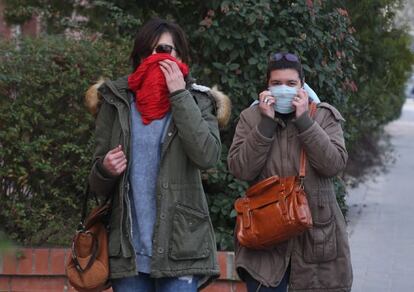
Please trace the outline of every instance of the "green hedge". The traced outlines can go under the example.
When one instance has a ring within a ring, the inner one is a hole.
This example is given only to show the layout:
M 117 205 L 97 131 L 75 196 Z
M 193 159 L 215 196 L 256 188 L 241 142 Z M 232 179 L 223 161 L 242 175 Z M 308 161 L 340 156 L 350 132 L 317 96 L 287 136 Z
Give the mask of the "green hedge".
M 2 44 L 0 56 L 2 56 L 0 86 L 1 100 L 0 117 L 1 143 L 0 156 L 3 166 L 0 171 L 2 182 L 0 221 L 6 222 L 4 226 L 11 238 L 26 244 L 67 244 L 79 217 L 79 199 L 76 194 L 82 192 L 90 165 L 93 145 L 93 120 L 83 106 L 83 92 L 100 76 L 111 78 L 127 73 L 129 68 L 126 60 L 130 42 L 86 41 L 77 42 L 59 37 L 47 37 L 35 40 L 25 39 L 16 44 Z M 345 99 L 345 91 L 331 89 L 336 87 L 340 88 L 345 78 L 351 78 L 347 72 L 353 58 L 339 60 L 329 52 L 344 46 L 343 40 L 335 39 L 332 35 L 346 32 L 348 22 L 336 12 L 315 11 L 314 16 L 306 7 L 292 6 L 283 13 L 281 23 L 290 19 L 292 26 L 274 31 L 272 21 L 279 7 L 275 7 L 264 19 L 259 20 L 259 4 L 251 3 L 250 7 L 230 7 L 218 16 L 208 29 L 202 23 L 191 37 L 193 45 L 192 67 L 194 76 L 201 77 L 200 83 L 210 85 L 219 83 L 224 91 L 232 97 L 236 114 L 248 105 L 264 86 L 264 73 L 268 55 L 274 50 L 287 49 L 303 54 L 310 82 L 319 82 L 323 87 L 333 102 Z M 226 163 L 227 151 L 236 122 L 234 119 L 228 129 L 222 133 L 224 145 L 222 159 L 215 172 L 208 174 L 205 187 L 220 249 L 232 248 L 232 232 L 234 221 L 233 200 L 244 193 L 246 184 L 237 180 L 228 173 Z M 231 33 L 244 23 L 251 21 L 250 29 L 239 35 Z M 318 49 L 313 47 L 318 42 L 325 42 L 324 49 Z M 302 28 L 313 26 L 305 38 Z M 349 34 L 349 48 L 352 53 L 354 44 Z M 334 78 L 327 78 L 333 68 L 337 71 Z M 292 36 L 282 43 L 284 34 Z M 246 39 L 250 46 L 243 46 Z M 281 40 L 271 43 L 271 39 Z M 292 29 L 301 23 L 300 28 Z
M 197 1 L 175 1 L 172 9 L 169 1 L 145 1 L 140 3 L 120 1 L 97 1 L 85 11 L 77 11 L 89 16 L 90 22 L 81 27 L 87 35 L 98 32 L 103 36 L 96 41 L 75 41 L 57 37 L 47 37 L 36 40 L 23 40 L 17 44 L 0 44 L 0 157 L 1 195 L 0 222 L 9 236 L 20 243 L 36 245 L 51 244 L 67 244 L 78 220 L 79 212 L 79 199 L 75 195 L 82 191 L 90 165 L 93 142 L 93 120 L 83 107 L 83 94 L 89 85 L 101 76 L 114 78 L 130 71 L 127 62 L 133 32 L 137 25 L 154 15 L 177 20 L 187 33 L 191 44 L 192 74 L 199 79 L 199 83 L 211 86 L 216 83 L 233 101 L 233 117 L 228 128 L 222 132 L 223 149 L 222 158 L 215 171 L 206 173 L 205 189 L 207 193 L 219 249 L 232 249 L 233 240 L 234 212 L 232 206 L 235 199 L 242 195 L 247 185 L 233 177 L 227 170 L 226 158 L 240 111 L 250 104 L 265 87 L 265 66 L 270 53 L 282 50 L 294 52 L 302 56 L 307 80 L 323 100 L 335 105 L 347 119 L 345 136 L 350 150 L 356 144 L 362 132 L 369 133 L 398 115 L 402 103 L 399 93 L 412 58 L 404 47 L 407 41 L 404 31 L 385 32 L 384 24 L 373 21 L 367 24 L 354 19 L 357 31 L 352 26 L 347 11 L 334 1 L 288 1 L 254 0 L 223 1 L 219 0 Z M 65 21 L 55 22 L 55 15 L 69 15 L 67 5 L 52 1 L 47 8 L 39 6 L 37 1 L 21 0 L 25 5 L 13 10 L 13 1 L 8 1 L 11 7 L 6 14 L 10 20 L 20 21 L 33 11 L 42 9 L 47 20 L 53 23 L 49 32 L 58 32 L 74 25 Z M 338 178 L 335 183 L 339 203 L 346 213 L 344 184 Z M 369 70 L 375 56 L 386 56 L 387 60 L 378 73 Z M 365 24 L 369 30 L 384 32 L 374 36 L 376 48 L 370 48 L 363 29 Z M 389 76 L 389 84 L 378 78 L 380 74 Z M 394 33 L 401 33 L 399 41 L 391 42 Z M 357 84 L 359 91 L 354 93 Z
M 17 44 L 13 43 L 1 43 L 0 48 L 0 171 L 1 184 L 0 203 L 0 221 L 10 238 L 25 244 L 67 244 L 70 236 L 79 220 L 79 211 L 80 199 L 75 195 L 84 190 L 93 150 L 93 117 L 87 114 L 83 105 L 83 93 L 100 76 L 117 76 L 126 72 L 126 53 L 121 46 L 102 41 L 94 43 L 87 41 L 76 42 L 59 38 L 46 38 L 48 39 L 23 40 Z
M 395 27 L 394 20 L 396 9 L 401 8 L 402 0 L 384 0 L 380 1 L 362 0 L 349 0 L 344 3 L 349 11 L 352 23 L 356 30 L 355 36 L 359 43 L 358 53 L 355 57 L 355 63 L 358 74 L 355 75 L 355 81 L 358 87 L 358 91 L 351 95 L 347 104 L 343 111 L 347 118 L 346 130 L 350 153 L 365 151 L 357 146 L 359 140 L 366 136 L 375 135 L 377 131 L 380 131 L 382 126 L 399 116 L 405 99 L 404 89 L 406 81 L 412 73 L 412 66 L 414 62 L 414 54 L 409 50 L 412 40 L 405 30 Z M 371 11 L 367 15 L 366 11 Z

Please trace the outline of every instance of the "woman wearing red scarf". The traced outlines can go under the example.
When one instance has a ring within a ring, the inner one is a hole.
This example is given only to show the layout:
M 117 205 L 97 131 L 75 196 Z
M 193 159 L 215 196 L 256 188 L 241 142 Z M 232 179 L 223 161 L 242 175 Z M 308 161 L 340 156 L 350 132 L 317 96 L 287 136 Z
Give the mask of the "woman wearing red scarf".
M 96 116 L 96 145 L 92 167 L 89 178 L 91 190 L 100 196 L 112 199 L 109 244 L 110 276 L 113 291 L 195 291 L 219 275 L 214 234 L 201 181 L 200 170 L 212 168 L 220 158 L 221 148 L 219 128 L 227 123 L 230 112 L 230 103 L 227 97 L 218 92 L 196 84 L 189 76 L 189 50 L 184 33 L 177 24 L 161 19 L 152 19 L 138 31 L 131 56 L 133 73 L 114 81 L 108 80 L 98 83 L 88 90 L 86 98 L 88 107 Z

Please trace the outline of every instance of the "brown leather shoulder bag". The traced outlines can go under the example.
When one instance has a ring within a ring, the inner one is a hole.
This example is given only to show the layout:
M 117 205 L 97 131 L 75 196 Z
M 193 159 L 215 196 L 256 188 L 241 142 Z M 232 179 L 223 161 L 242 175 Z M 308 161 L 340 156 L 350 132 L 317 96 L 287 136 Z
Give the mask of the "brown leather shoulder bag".
M 272 247 L 277 244 L 298 235 L 307 229 L 312 228 L 312 217 L 305 192 L 303 183 L 305 175 L 306 155 L 303 148 L 301 149 L 300 166 L 299 176 L 293 176 L 285 177 L 273 176 L 261 181 L 247 189 L 246 196 L 236 200 L 235 205 L 235 209 L 237 212 L 236 233 L 239 243 L 244 246 L 253 249 L 264 249 Z M 316 111 L 316 104 L 312 103 L 310 114 L 312 118 Z
M 88 186 L 85 196 L 82 212 L 81 222 L 72 241 L 72 255 L 66 267 L 66 274 L 70 283 L 77 291 L 84 292 L 97 292 L 102 291 L 110 287 L 109 278 L 108 238 L 108 234 L 107 230 L 109 215 L 111 208 L 111 203 L 107 201 L 101 205 L 93 209 L 85 220 L 87 209 L 87 202 L 89 194 L 89 188 Z

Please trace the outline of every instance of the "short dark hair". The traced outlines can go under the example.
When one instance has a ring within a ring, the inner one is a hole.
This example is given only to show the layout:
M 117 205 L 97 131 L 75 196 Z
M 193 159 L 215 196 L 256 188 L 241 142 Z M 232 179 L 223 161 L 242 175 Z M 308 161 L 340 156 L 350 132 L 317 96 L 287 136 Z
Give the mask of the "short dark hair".
M 170 21 L 158 18 L 153 18 L 144 24 L 137 32 L 135 37 L 134 46 L 130 56 L 131 64 L 132 62 L 133 72 L 139 66 L 142 60 L 152 54 L 154 44 L 156 44 L 163 33 L 168 32 L 172 35 L 173 41 L 176 48 L 177 54 L 184 63 L 189 63 L 189 49 L 187 40 L 184 32 L 178 24 Z
M 266 82 L 266 87 L 268 83 L 270 78 L 271 72 L 275 70 L 292 69 L 296 70 L 298 72 L 299 78 L 303 86 L 304 82 L 304 73 L 303 68 L 299 59 L 298 60 L 297 62 L 287 60 L 285 57 L 284 57 L 279 60 L 275 60 L 271 58 L 270 59 L 268 63 L 267 69 Z

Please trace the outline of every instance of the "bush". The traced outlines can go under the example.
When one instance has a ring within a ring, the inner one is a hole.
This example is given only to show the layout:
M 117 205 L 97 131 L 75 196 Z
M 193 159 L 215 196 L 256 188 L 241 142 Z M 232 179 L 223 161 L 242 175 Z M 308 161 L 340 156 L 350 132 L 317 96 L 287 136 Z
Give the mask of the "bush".
M 82 106 L 82 94 L 91 83 L 101 75 L 111 78 L 127 71 L 125 61 L 121 56 L 128 56 L 119 34 L 117 41 L 73 42 L 59 38 L 46 38 L 33 41 L 24 39 L 17 48 L 10 44 L 2 46 L 1 82 L 0 89 L 2 98 L 0 120 L 2 129 L 0 159 L 3 165 L 1 172 L 3 190 L 1 199 L 5 207 L 0 212 L 0 218 L 6 222 L 5 229 L 12 238 L 26 244 L 67 244 L 70 233 L 60 227 L 65 225 L 71 231 L 77 223 L 79 211 L 79 199 L 74 196 L 83 190 L 90 163 L 93 144 L 92 135 L 93 122 Z M 356 44 L 348 29 L 350 20 L 335 9 L 327 9 L 322 5 L 307 6 L 305 1 L 275 3 L 263 0 L 238 2 L 218 1 L 207 2 L 200 6 L 187 2 L 178 3 L 175 11 L 165 11 L 165 17 L 178 19 L 189 35 L 192 51 L 192 71 L 202 84 L 220 84 L 223 90 L 231 95 L 236 116 L 257 97 L 257 93 L 265 87 L 265 70 L 268 57 L 271 52 L 286 50 L 302 55 L 307 79 L 324 100 L 340 105 L 346 100 L 347 82 L 352 79 L 353 53 L 356 49 Z M 223 147 L 222 159 L 215 172 L 208 174 L 205 185 L 219 249 L 232 249 L 234 218 L 233 201 L 244 193 L 247 184 L 236 179 L 228 173 L 226 159 L 236 123 L 234 119 L 228 129 L 222 133 Z
M 18 43 L 2 43 L 0 47 L 0 173 L 1 180 L 0 207 L 0 222 L 10 238 L 24 244 L 38 245 L 43 244 L 67 244 L 80 217 L 80 199 L 75 195 L 84 191 L 91 160 L 93 148 L 92 132 L 94 124 L 92 116 L 87 113 L 83 105 L 83 94 L 89 86 L 101 76 L 118 76 L 126 71 L 127 66 L 124 57 L 128 55 L 121 46 L 102 41 L 96 42 L 85 41 L 77 42 L 60 38 L 47 38 L 34 40 L 26 39 Z
M 359 0 L 351 0 L 343 3 L 349 11 L 352 23 L 356 31 L 354 35 L 359 43 L 359 52 L 355 58 L 356 67 L 358 74 L 355 75 L 355 82 L 359 90 L 351 95 L 343 111 L 347 119 L 346 128 L 347 139 L 351 155 L 362 151 L 360 140 L 370 136 L 375 137 L 385 124 L 399 116 L 405 99 L 404 91 L 405 83 L 411 73 L 414 62 L 414 55 L 410 52 L 409 47 L 412 40 L 404 29 L 395 27 L 394 18 L 396 11 L 402 5 L 402 0 L 385 0 L 381 1 Z M 367 15 L 366 11 L 372 12 Z
M 238 2 L 220 1 L 209 7 L 203 20 L 191 35 L 195 76 L 201 78 L 204 84 L 220 84 L 223 90 L 231 95 L 235 117 L 228 129 L 222 133 L 223 148 L 222 160 L 217 173 L 210 175 L 206 187 L 210 203 L 210 212 L 213 218 L 219 249 L 233 249 L 233 232 L 235 211 L 232 209 L 234 200 L 243 195 L 247 184 L 234 178 L 227 170 L 227 150 L 230 146 L 239 113 L 255 100 L 260 92 L 266 88 L 265 79 L 267 61 L 272 52 L 283 51 L 294 52 L 302 57 L 307 82 L 314 88 L 322 100 L 337 106 L 340 110 L 346 104 L 347 96 L 351 89 L 349 85 L 353 79 L 353 57 L 358 45 L 353 37 L 348 17 L 336 9 L 329 9 L 324 5 L 307 6 L 306 1 L 238 1 Z M 337 197 L 345 214 L 345 189 L 340 187 L 340 180 L 337 181 Z
M 389 26 L 390 12 L 384 6 L 400 0 L 384 0 L 377 6 L 369 1 L 345 1 L 333 1 L 289 0 L 273 1 L 269 0 L 147 1 L 140 3 L 120 1 L 98 1 L 82 10 L 73 2 L 64 4 L 52 0 L 46 9 L 39 1 L 25 0 L 18 2 L 7 0 L 8 6 L 6 17 L 17 22 L 29 19 L 33 11 L 41 11 L 48 24 L 49 32 L 63 32 L 67 28 L 80 28 L 102 36 L 101 40 L 76 42 L 53 37 L 36 40 L 23 40 L 18 47 L 11 44 L 2 44 L 0 50 L 0 126 L 1 200 L 0 219 L 10 237 L 26 244 L 66 244 L 79 216 L 79 199 L 74 196 L 83 190 L 90 163 L 93 144 L 92 135 L 93 121 L 82 106 L 83 91 L 100 76 L 113 78 L 129 71 L 126 58 L 136 26 L 154 15 L 176 20 L 187 32 L 191 46 L 192 72 L 200 84 L 208 85 L 219 84 L 222 90 L 232 97 L 234 118 L 228 128 L 221 133 L 223 144 L 222 158 L 215 171 L 205 173 L 205 189 L 207 194 L 219 249 L 233 249 L 234 200 L 244 193 L 247 184 L 236 179 L 228 172 L 226 159 L 239 113 L 250 104 L 265 87 L 265 73 L 266 63 L 271 52 L 286 50 L 302 56 L 307 81 L 323 100 L 335 105 L 347 119 L 345 134 L 348 148 L 352 149 L 363 134 L 374 130 L 398 115 L 403 100 L 400 95 L 409 66 L 413 63 L 412 56 L 406 49 L 407 37 L 404 31 L 394 30 Z M 335 182 L 338 201 L 346 213 L 344 183 L 338 178 Z M 71 9 L 77 9 L 77 13 L 87 16 L 90 22 L 70 23 Z M 358 12 L 376 10 L 368 16 Z M 351 11 L 354 23 L 350 21 L 347 11 Z M 369 10 L 359 5 L 374 5 Z M 56 16 L 63 16 L 56 22 Z

